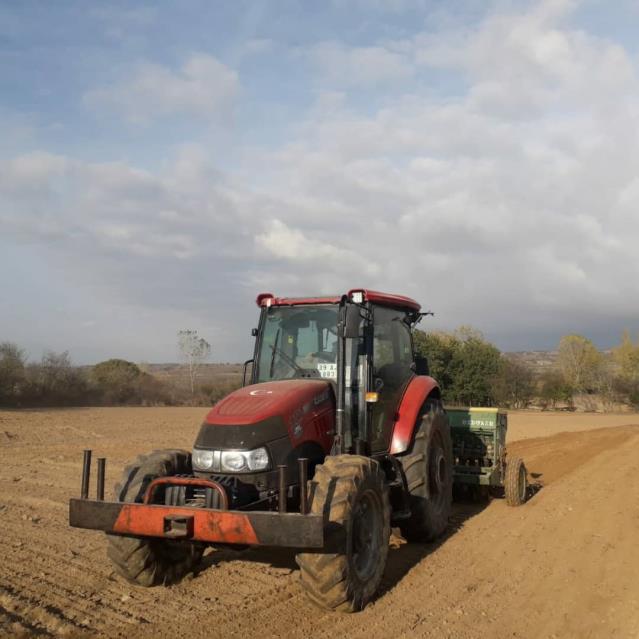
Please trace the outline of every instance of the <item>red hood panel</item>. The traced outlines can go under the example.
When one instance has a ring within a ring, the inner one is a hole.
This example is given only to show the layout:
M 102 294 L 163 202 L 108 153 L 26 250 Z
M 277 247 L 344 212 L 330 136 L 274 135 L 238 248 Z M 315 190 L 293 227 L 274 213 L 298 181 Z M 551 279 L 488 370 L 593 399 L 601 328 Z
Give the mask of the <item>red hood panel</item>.
M 206 423 L 218 425 L 250 425 L 276 415 L 287 416 L 306 404 L 314 408 L 333 398 L 329 381 L 315 379 L 295 379 L 261 383 L 244 387 L 233 392 L 216 404 L 207 415 Z

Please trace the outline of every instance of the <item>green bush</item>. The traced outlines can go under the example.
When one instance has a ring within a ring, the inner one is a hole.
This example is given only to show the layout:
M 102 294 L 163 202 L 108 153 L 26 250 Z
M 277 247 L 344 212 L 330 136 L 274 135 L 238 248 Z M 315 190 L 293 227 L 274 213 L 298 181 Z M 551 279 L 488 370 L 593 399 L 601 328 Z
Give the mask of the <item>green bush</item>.
M 444 401 L 449 404 L 478 405 L 492 405 L 496 400 L 494 381 L 501 368 L 501 353 L 495 346 L 486 341 L 480 333 L 467 327 L 463 327 L 453 334 L 440 332 L 425 333 L 421 331 L 415 331 L 415 346 L 418 353 L 428 359 L 431 375 L 439 382 Z
M 573 408 L 573 396 L 575 391 L 574 387 L 565 381 L 565 377 L 557 371 L 550 371 L 541 376 L 541 386 L 539 395 L 542 404 L 542 408 L 556 408 L 558 404 L 566 404 L 568 408 Z
M 502 356 L 500 364 L 500 368 L 493 380 L 493 392 L 496 403 L 501 407 L 521 409 L 528 407 L 532 400 L 535 394 L 535 386 L 533 374 L 529 366 L 523 363 L 507 357 Z

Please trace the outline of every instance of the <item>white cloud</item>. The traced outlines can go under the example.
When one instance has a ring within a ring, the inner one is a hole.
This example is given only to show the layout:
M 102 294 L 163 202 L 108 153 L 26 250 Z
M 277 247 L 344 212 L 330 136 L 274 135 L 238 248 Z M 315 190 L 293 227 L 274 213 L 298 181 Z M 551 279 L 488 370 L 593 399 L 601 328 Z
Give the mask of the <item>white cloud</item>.
M 512 316 L 524 318 L 517 330 L 529 333 L 568 330 L 599 320 L 598 330 L 616 333 L 627 318 L 636 317 L 636 282 L 639 277 L 639 262 L 633 257 L 635 240 L 639 235 L 639 221 L 633 199 L 639 167 L 639 90 L 636 63 L 620 45 L 565 25 L 571 3 L 542 3 L 529 12 L 490 17 L 473 31 L 455 31 L 420 37 L 395 49 L 412 50 L 418 65 L 447 68 L 464 76 L 464 92 L 441 99 L 410 91 L 367 116 L 340 101 L 311 111 L 295 142 L 269 158 L 271 192 L 282 195 L 287 191 L 306 195 L 304 214 L 280 217 L 289 229 L 313 219 L 326 233 L 329 227 L 350 251 L 360 249 L 380 267 L 373 285 L 405 291 L 440 308 L 449 324 L 465 321 L 478 323 L 493 334 L 513 330 Z M 288 263 L 292 274 L 306 262 L 305 251 L 280 251 L 280 261 Z M 344 268 L 343 274 L 370 282 L 372 278 L 360 268 Z M 298 290 L 308 280 L 305 269 L 298 279 Z
M 156 118 L 174 115 L 184 115 L 195 116 L 207 120 L 214 120 L 228 115 L 238 94 L 240 83 L 237 73 L 210 55 L 194 54 L 186 61 L 180 70 L 175 71 L 167 67 L 143 61 L 137 65 L 131 76 L 114 85 L 91 90 L 84 97 L 85 103 L 93 107 L 112 109 L 122 114 L 132 122 L 144 123 Z
M 639 167 L 639 78 L 636 61 L 618 44 L 569 25 L 570 4 L 543 3 L 530 11 L 490 16 L 474 29 L 455 29 L 393 43 L 352 49 L 338 42 L 311 49 L 326 72 L 316 103 L 289 130 L 289 137 L 272 148 L 245 151 L 233 174 L 210 161 L 211 151 L 197 145 L 184 145 L 163 172 L 153 173 L 122 163 L 89 163 L 46 153 L 24 155 L 0 165 L 0 220 L 4 235 L 54 244 L 77 278 L 80 271 L 117 289 L 119 295 L 152 306 L 194 309 L 220 323 L 260 289 L 282 294 L 337 293 L 358 285 L 410 294 L 435 311 L 441 327 L 473 323 L 494 338 L 511 334 L 510 347 L 527 348 L 535 336 L 590 329 L 615 337 L 627 321 L 636 321 Z M 125 113 L 147 114 L 128 105 L 132 95 L 155 116 L 216 102 L 195 90 L 182 101 L 175 96 L 181 87 L 208 74 L 185 70 L 157 72 L 155 89 L 129 92 L 118 103 Z M 403 77 L 417 80 L 393 89 L 383 107 L 362 107 L 350 99 L 352 88 L 367 88 Z M 456 83 L 451 91 L 419 90 L 422 74 L 443 68 Z M 162 107 L 149 104 L 163 86 L 166 75 L 169 101 Z
M 413 72 L 412 64 L 400 53 L 391 50 L 383 46 L 349 47 L 337 42 L 324 42 L 314 46 L 310 51 L 309 55 L 319 71 L 322 81 L 333 87 L 352 87 L 357 88 L 374 87 L 402 82 L 411 76 Z
M 273 219 L 265 231 L 256 235 L 255 240 L 257 247 L 262 249 L 277 259 L 289 260 L 316 270 L 341 273 L 345 269 L 373 276 L 379 273 L 380 269 L 379 265 L 366 259 L 362 253 L 339 246 L 342 242 L 348 244 L 348 238 L 341 238 L 338 234 L 324 233 L 317 237 L 308 237 L 299 229 L 289 227 L 279 220 Z M 321 237 L 321 235 L 328 235 L 331 241 Z

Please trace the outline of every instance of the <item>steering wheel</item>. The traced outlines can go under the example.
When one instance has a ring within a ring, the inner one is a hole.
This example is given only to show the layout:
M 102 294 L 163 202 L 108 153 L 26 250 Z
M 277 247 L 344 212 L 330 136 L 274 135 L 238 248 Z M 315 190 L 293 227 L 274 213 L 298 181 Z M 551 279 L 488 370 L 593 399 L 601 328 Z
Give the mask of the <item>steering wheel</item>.
M 320 377 L 319 371 L 316 369 L 311 368 L 311 369 L 304 368 L 298 365 L 293 358 L 278 347 L 274 345 L 270 345 L 270 347 L 273 351 L 278 353 L 283 361 L 293 369 L 295 373 L 294 377 L 310 378 L 315 377 Z
M 323 351 L 317 351 L 319 352 L 312 353 L 310 354 L 314 357 L 324 362 L 330 363 L 334 363 L 334 356 L 332 353 L 328 353 Z

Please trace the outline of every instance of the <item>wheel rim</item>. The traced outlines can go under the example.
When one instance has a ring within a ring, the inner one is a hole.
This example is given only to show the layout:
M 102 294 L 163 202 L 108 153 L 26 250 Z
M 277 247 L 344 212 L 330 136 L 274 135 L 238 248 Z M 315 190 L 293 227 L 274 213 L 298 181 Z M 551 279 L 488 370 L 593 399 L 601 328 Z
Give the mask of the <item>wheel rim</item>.
M 526 497 L 526 488 L 527 490 L 526 481 L 526 474 L 525 467 L 521 464 L 519 471 L 519 480 L 518 484 L 519 486 L 519 495 L 521 502 L 524 502 Z
M 448 474 L 448 462 L 439 436 L 432 444 L 429 460 L 429 475 L 428 479 L 429 485 L 429 490 L 432 502 L 438 510 L 442 508 L 445 502 L 447 480 Z
M 374 574 L 378 566 L 378 557 L 381 546 L 382 531 L 380 522 L 381 514 L 381 506 L 375 492 L 370 490 L 363 493 L 358 500 L 353 513 L 352 542 L 352 562 L 356 573 L 360 581 L 366 581 Z

